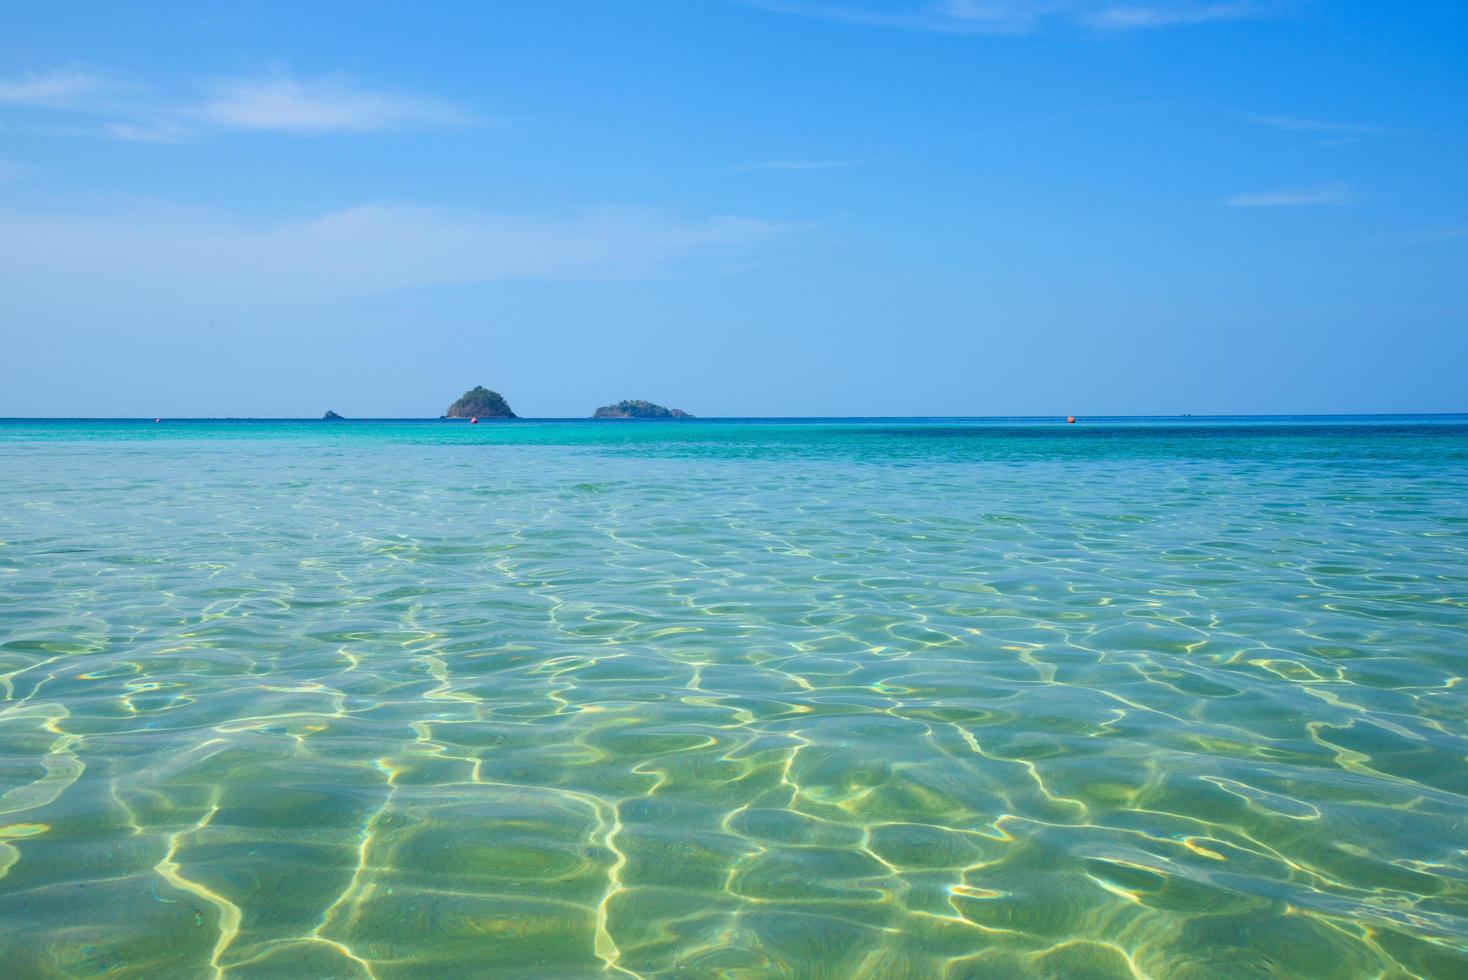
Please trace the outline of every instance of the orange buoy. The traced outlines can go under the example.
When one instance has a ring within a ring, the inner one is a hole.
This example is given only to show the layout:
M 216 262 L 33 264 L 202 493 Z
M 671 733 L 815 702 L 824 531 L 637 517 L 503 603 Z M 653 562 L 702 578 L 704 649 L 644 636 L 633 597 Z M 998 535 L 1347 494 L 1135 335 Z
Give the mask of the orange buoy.
M 1066 422 L 1069 424 L 1075 424 L 1077 420 L 1075 416 L 1067 416 Z

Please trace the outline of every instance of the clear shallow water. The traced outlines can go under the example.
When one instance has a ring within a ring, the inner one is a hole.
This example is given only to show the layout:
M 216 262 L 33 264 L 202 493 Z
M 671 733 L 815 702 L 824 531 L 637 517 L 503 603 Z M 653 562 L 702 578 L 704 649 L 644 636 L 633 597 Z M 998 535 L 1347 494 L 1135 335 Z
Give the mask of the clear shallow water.
M 1418 419 L 846 423 L 0 422 L 0 960 L 7 976 L 1066 976 L 1463 976 L 1468 958 L 1468 418 Z

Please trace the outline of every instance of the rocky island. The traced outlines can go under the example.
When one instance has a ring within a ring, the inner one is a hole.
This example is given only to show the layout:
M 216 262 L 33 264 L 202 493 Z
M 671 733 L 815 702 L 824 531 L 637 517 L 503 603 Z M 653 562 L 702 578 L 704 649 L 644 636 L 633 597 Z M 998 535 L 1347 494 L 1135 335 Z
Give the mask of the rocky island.
M 679 419 L 694 418 L 690 414 L 680 409 L 671 409 L 640 399 L 632 399 L 601 407 L 595 411 L 593 418 L 602 419 Z
M 444 418 L 503 418 L 512 419 L 517 417 L 505 400 L 499 393 L 487 389 L 482 386 L 475 386 L 448 407 L 445 413 Z
M 323 420 L 343 420 L 344 417 L 332 410 L 327 410 L 322 417 Z

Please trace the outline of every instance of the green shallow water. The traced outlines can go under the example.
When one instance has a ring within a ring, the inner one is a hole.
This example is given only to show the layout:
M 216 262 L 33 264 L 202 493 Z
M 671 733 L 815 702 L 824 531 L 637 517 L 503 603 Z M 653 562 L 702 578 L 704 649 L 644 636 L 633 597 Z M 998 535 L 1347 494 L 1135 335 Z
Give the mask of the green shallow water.
M 1150 422 L 556 423 L 0 422 L 0 974 L 17 977 L 507 976 L 808 977 L 1444 977 L 1468 975 L 1468 418 Z

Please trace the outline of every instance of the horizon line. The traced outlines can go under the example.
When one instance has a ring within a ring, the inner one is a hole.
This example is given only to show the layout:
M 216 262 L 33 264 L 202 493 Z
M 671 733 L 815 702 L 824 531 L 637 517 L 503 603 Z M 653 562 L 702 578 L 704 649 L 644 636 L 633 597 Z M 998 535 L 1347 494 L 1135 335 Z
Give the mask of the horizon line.
M 880 420 L 903 421 L 926 420 L 1057 420 L 1064 421 L 1071 416 L 1064 414 L 1025 415 L 976 415 L 931 414 L 927 415 L 824 415 L 690 416 L 682 418 L 598 418 L 591 416 L 543 416 L 485 417 L 479 421 L 486 423 L 541 422 L 656 423 L 689 423 L 727 421 L 835 421 Z M 0 422 L 413 422 L 438 422 L 469 423 L 469 418 L 439 416 L 342 416 L 332 419 L 315 416 L 0 416 Z M 1073 415 L 1078 420 L 1193 419 L 1219 419 L 1442 418 L 1468 417 L 1466 409 L 1462 411 L 1232 413 L 1105 414 Z

